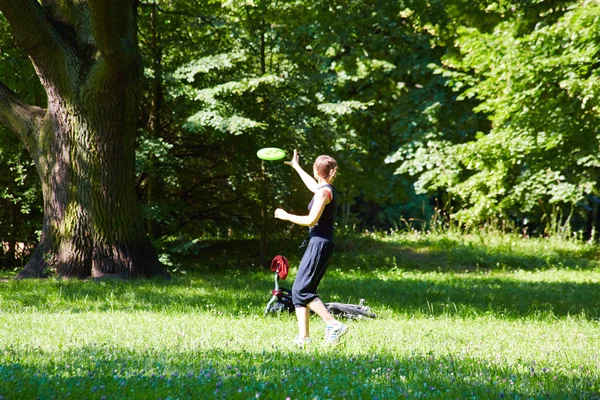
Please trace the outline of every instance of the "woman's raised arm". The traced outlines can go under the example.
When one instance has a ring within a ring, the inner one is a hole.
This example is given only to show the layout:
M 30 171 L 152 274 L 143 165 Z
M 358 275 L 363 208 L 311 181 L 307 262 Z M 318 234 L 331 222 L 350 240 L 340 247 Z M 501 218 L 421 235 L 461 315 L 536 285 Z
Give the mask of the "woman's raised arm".
M 301 167 L 299 163 L 299 156 L 295 148 L 293 157 L 291 161 L 284 161 L 285 164 L 293 167 L 300 176 L 304 183 L 311 192 L 316 193 L 318 188 L 318 184 L 316 180 L 305 171 Z

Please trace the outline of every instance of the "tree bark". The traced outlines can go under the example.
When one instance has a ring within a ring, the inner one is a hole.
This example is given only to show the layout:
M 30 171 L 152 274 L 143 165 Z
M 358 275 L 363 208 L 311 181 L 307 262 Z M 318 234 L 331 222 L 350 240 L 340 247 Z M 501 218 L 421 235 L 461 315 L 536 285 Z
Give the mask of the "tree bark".
M 134 1 L 99 0 L 91 1 L 44 1 L 44 8 L 34 0 L 0 0 L 0 11 L 6 15 L 7 8 L 12 17 L 8 18 L 16 38 L 33 60 L 48 97 L 48 106 L 42 118 L 38 109 L 25 106 L 8 90 L 0 91 L 0 109 L 20 111 L 21 118 L 0 118 L 1 122 L 26 121 L 12 124 L 18 128 L 33 127 L 23 141 L 34 160 L 41 182 L 43 197 L 44 219 L 40 242 L 26 266 L 19 274 L 19 278 L 43 277 L 54 271 L 58 276 L 83 278 L 116 275 L 126 278 L 159 276 L 168 277 L 147 235 L 138 209 L 134 185 L 135 140 L 142 74 L 141 64 L 136 46 Z M 30 23 L 31 16 L 18 10 L 25 6 L 45 13 L 46 29 L 52 29 L 51 36 L 54 44 L 65 51 L 53 55 L 52 63 L 46 62 L 49 55 L 36 44 L 45 39 L 21 27 L 24 21 Z M 28 111 L 31 118 L 21 117 Z

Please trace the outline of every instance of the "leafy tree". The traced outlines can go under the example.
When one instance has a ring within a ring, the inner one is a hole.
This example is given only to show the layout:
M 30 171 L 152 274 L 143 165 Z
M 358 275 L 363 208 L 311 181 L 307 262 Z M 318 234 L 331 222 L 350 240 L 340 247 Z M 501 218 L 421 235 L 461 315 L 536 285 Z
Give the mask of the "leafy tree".
M 41 198 L 35 168 L 30 158 L 19 143 L 17 138 L 10 134 L 5 127 L 0 126 L 0 192 L 0 242 L 4 244 L 0 248 L 0 255 L 4 252 L 4 257 L 0 259 L 0 267 L 4 266 L 9 267 L 16 265 L 18 258 L 26 257 L 27 251 L 21 253 L 17 247 L 19 242 L 28 245 L 36 241 L 35 231 L 38 227 L 35 222 L 41 220 Z M 26 100 L 37 105 L 42 105 L 43 91 L 31 63 L 21 51 L 14 46 L 7 21 L 0 15 L 0 41 L 2 48 L 0 55 L 0 81 L 5 82 L 23 94 Z
M 221 15 L 223 11 L 219 3 L 181 2 L 159 2 L 143 5 L 140 35 L 148 80 L 144 99 L 143 128 L 138 152 L 139 192 L 147 205 L 145 209 L 148 220 L 157 221 L 155 235 L 165 240 L 179 235 L 185 240 L 205 235 L 213 235 L 233 229 L 252 231 L 252 220 L 247 210 L 252 191 L 244 190 L 251 180 L 247 172 L 249 159 L 255 175 L 260 173 L 260 167 L 255 157 L 255 148 L 238 135 L 243 131 L 243 119 L 224 117 L 221 122 L 210 118 L 219 116 L 212 107 L 195 99 L 198 84 L 190 85 L 194 78 L 212 80 L 226 77 L 233 66 L 222 67 L 221 63 L 229 64 L 228 54 L 234 47 Z M 207 129 L 202 129 L 196 119 L 212 119 Z M 233 55 L 235 67 L 246 68 Z
M 191 236 L 231 228 L 250 233 L 263 232 L 271 212 L 267 207 L 285 201 L 301 213 L 307 200 L 287 169 L 261 165 L 254 155 L 258 148 L 270 145 L 300 149 L 305 161 L 321 153 L 332 153 L 342 165 L 338 183 L 342 196 L 342 224 L 349 225 L 353 214 L 361 216 L 357 221 L 361 226 L 398 224 L 401 214 L 414 212 L 424 219 L 424 199 L 415 200 L 411 181 L 394 175 L 394 168 L 383 163 L 389 153 L 418 133 L 435 126 L 438 131 L 450 121 L 458 135 L 475 130 L 466 115 L 456 119 L 456 115 L 473 113 L 463 105 L 455 106 L 452 92 L 441 77 L 435 76 L 427 66 L 441 57 L 444 48 L 431 46 L 432 36 L 423 28 L 412 23 L 401 3 L 385 2 L 367 4 L 363 2 L 333 3 L 324 1 L 285 3 L 270 1 L 225 1 L 206 4 L 190 2 L 159 2 L 142 9 L 155 7 L 158 11 L 163 61 L 161 65 L 165 113 L 184 125 L 184 131 L 177 130 L 178 123 L 171 124 L 174 129 L 164 135 L 154 147 L 173 157 L 167 162 L 160 161 L 154 166 L 177 165 L 173 185 L 163 185 L 163 208 L 152 206 L 155 218 L 173 226 L 162 233 L 177 232 L 182 226 Z M 152 27 L 142 24 L 143 52 L 148 60 L 152 58 Z M 140 157 L 146 169 L 152 157 Z M 150 180 L 141 179 L 147 194 Z M 415 206 L 397 206 L 404 202 L 414 202 Z M 152 101 L 148 99 L 146 109 L 153 109 Z M 142 21 L 151 21 L 150 11 Z M 148 78 L 155 79 L 159 74 L 152 72 Z M 148 61 L 148 70 L 156 68 Z
M 363 208 L 354 207 L 354 212 L 362 214 L 362 224 L 385 223 L 399 219 L 392 204 L 407 200 L 409 182 L 393 176 L 394 169 L 383 164 L 384 159 L 394 147 L 396 133 L 406 117 L 403 92 L 420 93 L 431 72 L 426 67 L 440 52 L 429 45 L 429 37 L 420 33 L 399 15 L 403 9 L 401 4 L 390 2 L 367 4 L 363 2 L 298 2 L 287 4 L 270 1 L 241 2 L 229 1 L 223 3 L 228 13 L 221 15 L 223 34 L 218 36 L 233 38 L 220 55 L 210 55 L 192 62 L 179 72 L 190 84 L 191 88 L 183 91 L 199 102 L 200 112 L 191 117 L 187 127 L 212 136 L 236 135 L 242 160 L 252 159 L 253 151 L 262 146 L 276 143 L 290 149 L 299 146 L 308 160 L 321 153 L 332 153 L 340 162 L 342 167 L 338 185 L 342 194 L 343 224 L 349 224 L 352 206 L 357 198 Z M 294 199 L 303 199 L 295 194 L 296 187 L 281 175 L 275 178 L 283 184 L 275 192 L 276 200 L 291 191 Z M 249 171 L 241 177 L 260 183 L 259 175 Z M 244 187 L 260 199 L 260 187 Z M 239 167 L 256 169 L 257 164 L 252 162 Z M 436 88 L 427 88 L 428 95 L 433 95 Z M 378 204 L 391 204 L 383 211 Z M 293 207 L 305 207 L 299 201 Z M 419 101 L 416 94 L 411 101 Z M 237 188 L 244 184 L 238 181 Z
M 1 0 L 0 10 L 12 28 L 14 39 L 30 58 L 47 96 L 46 108 L 28 104 L 5 84 L 0 85 L 0 119 L 19 139 L 32 158 L 41 181 L 44 217 L 40 243 L 19 277 L 44 277 L 48 270 L 55 270 L 59 276 L 80 277 L 116 274 L 127 277 L 167 275 L 146 235 L 137 206 L 134 185 L 134 154 L 142 71 L 137 45 L 136 16 L 137 2 L 100 0 L 79 1 L 65 0 Z
M 39 227 L 35 225 L 35 220 L 41 217 L 41 209 L 39 200 L 39 185 L 36 181 L 36 174 L 29 157 L 23 152 L 21 147 L 14 137 L 8 135 L 0 136 L 0 169 L 7 171 L 0 175 L 0 224 L 1 228 L 0 233 L 0 255 L 4 254 L 1 266 L 9 267 L 16 265 L 18 259 L 26 256 L 29 251 L 29 244 L 36 242 L 35 231 Z
M 464 140 L 457 140 L 444 134 L 422 143 L 404 145 L 390 160 L 403 160 L 398 172 L 418 175 L 417 188 L 421 191 L 444 189 L 461 201 L 462 207 L 456 214 L 460 221 L 474 223 L 498 215 L 522 221 L 527 217 L 539 221 L 544 217 L 548 224 L 564 214 L 563 223 L 567 222 L 575 209 L 590 193 L 597 193 L 598 165 L 595 161 L 598 146 L 597 127 L 597 69 L 596 60 L 598 53 L 598 5 L 593 2 L 572 3 L 566 6 L 563 1 L 533 17 L 512 5 L 513 18 L 500 22 L 488 31 L 472 27 L 457 27 L 458 38 L 455 43 L 459 52 L 450 52 L 443 58 L 443 66 L 431 65 L 454 91 L 458 102 L 474 99 L 481 103 L 472 110 L 489 118 L 491 126 Z

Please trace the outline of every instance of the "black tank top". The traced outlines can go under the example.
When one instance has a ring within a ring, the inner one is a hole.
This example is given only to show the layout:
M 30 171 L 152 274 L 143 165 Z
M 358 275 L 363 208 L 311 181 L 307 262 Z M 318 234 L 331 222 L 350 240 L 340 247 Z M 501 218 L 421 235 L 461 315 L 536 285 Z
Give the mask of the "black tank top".
M 334 227 L 335 218 L 337 213 L 337 193 L 335 189 L 332 185 L 326 184 L 319 187 L 320 188 L 328 188 L 332 194 L 332 198 L 329 203 L 325 205 L 324 209 L 316 225 L 309 228 L 309 238 L 315 237 L 315 236 L 327 239 L 333 241 Z M 314 195 L 308 206 L 309 213 L 311 211 L 314 201 Z

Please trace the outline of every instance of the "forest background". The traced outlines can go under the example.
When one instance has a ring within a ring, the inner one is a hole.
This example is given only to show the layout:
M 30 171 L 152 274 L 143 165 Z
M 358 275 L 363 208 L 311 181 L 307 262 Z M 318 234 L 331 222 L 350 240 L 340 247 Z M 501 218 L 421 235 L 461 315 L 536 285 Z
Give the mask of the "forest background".
M 270 1 L 159 1 L 138 3 L 138 35 L 145 76 L 136 150 L 136 188 L 147 231 L 167 266 L 171 257 L 199 254 L 208 239 L 261 239 L 254 258 L 263 262 L 269 254 L 268 242 L 305 235 L 305 230 L 271 218 L 276 206 L 301 214 L 311 197 L 291 169 L 280 163 L 263 163 L 255 156 L 258 149 L 269 146 L 300 150 L 303 166 L 308 170 L 315 155 L 330 154 L 338 160 L 341 170 L 336 185 L 340 194 L 339 227 L 348 231 L 413 229 L 424 230 L 452 225 L 471 230 L 489 226 L 530 236 L 558 236 L 595 241 L 599 222 L 599 108 L 600 5 L 594 1 L 503 0 L 499 1 L 354 1 L 350 0 Z M 39 179 L 30 156 L 9 130 L 0 126 L 0 265 L 10 269 L 22 266 L 39 238 L 42 218 L 42 198 Z M 46 107 L 46 94 L 26 54 L 14 45 L 9 24 L 0 17 L 0 80 L 33 106 Z

